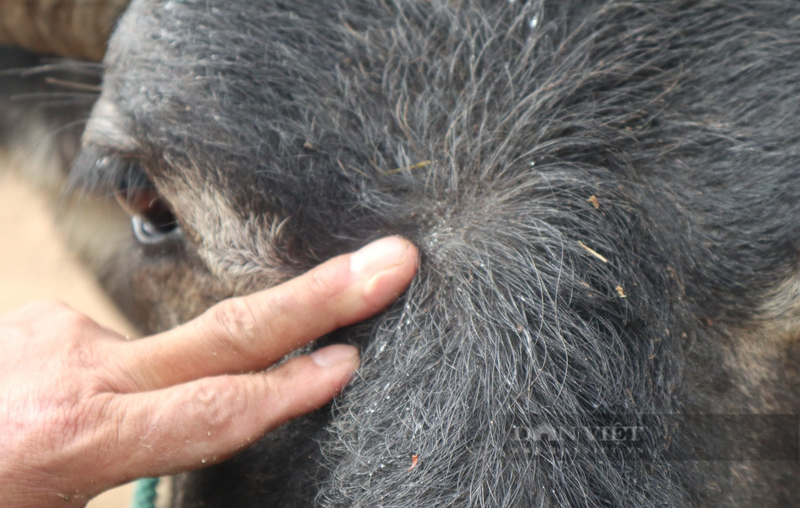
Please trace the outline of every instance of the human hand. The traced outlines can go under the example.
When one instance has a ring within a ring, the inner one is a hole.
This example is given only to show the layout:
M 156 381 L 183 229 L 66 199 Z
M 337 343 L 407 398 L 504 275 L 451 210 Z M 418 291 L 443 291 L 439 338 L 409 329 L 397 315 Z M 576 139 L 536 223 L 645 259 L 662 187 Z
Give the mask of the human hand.
M 368 318 L 385 307 L 405 289 L 416 271 L 418 251 L 408 242 L 395 237 L 378 241 L 353 254 L 334 258 L 304 275 L 263 292 L 221 302 L 196 319 L 170 331 L 138 341 L 129 341 L 63 304 L 48 302 L 33 304 L 0 318 L 0 506 L 14 507 L 82 506 L 100 492 L 131 479 L 170 474 L 222 461 L 285 422 L 324 405 L 342 389 L 360 362 L 353 346 L 335 345 L 290 360 L 267 372 L 257 372 L 279 361 L 285 354 L 337 328 Z

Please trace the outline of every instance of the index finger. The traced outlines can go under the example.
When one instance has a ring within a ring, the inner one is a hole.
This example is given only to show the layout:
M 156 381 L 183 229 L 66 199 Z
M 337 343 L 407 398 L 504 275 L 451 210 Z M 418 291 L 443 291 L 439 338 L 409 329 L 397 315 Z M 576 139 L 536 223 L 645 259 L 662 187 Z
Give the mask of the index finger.
M 247 296 L 228 299 L 212 307 L 199 317 L 174 329 L 146 339 L 121 344 L 120 373 L 130 379 L 138 390 L 158 389 L 207 376 L 254 371 L 268 367 L 293 350 L 337 328 L 360 321 L 380 311 L 404 291 L 416 272 L 418 253 L 413 244 L 399 237 L 388 237 L 370 244 L 356 252 L 332 259 L 301 276 L 276 287 Z

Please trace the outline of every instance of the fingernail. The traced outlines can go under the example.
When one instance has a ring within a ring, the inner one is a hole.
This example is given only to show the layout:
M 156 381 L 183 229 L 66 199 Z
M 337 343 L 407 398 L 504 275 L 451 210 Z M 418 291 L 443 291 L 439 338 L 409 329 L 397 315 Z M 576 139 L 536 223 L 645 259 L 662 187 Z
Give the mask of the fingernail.
M 321 367 L 329 367 L 354 359 L 358 354 L 358 349 L 352 346 L 339 344 L 326 347 L 311 353 L 310 357 L 314 363 Z
M 389 237 L 374 242 L 364 247 L 351 255 L 351 271 L 365 279 L 368 279 L 376 274 L 404 263 L 408 254 L 409 246 L 408 242 L 398 237 Z

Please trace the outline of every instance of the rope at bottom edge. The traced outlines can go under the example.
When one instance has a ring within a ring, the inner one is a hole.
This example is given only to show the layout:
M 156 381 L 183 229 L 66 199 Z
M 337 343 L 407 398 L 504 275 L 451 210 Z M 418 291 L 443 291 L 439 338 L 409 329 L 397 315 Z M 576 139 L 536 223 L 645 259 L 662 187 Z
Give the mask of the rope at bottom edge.
M 136 481 L 133 495 L 130 506 L 132 508 L 154 508 L 157 495 L 156 489 L 159 483 L 159 478 L 144 478 Z

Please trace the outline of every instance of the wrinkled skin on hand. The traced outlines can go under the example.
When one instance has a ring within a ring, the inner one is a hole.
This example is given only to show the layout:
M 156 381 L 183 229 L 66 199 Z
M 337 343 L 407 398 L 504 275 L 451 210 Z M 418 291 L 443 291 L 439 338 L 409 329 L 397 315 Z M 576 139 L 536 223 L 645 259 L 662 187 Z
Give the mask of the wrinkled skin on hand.
M 302 276 L 264 292 L 221 302 L 198 318 L 166 333 L 132 342 L 60 302 L 38 302 L 0 317 L 0 492 L 0 505 L 10 507 L 80 506 L 105 489 L 137 477 L 170 474 L 221 461 L 288 420 L 323 406 L 344 386 L 360 362 L 353 346 L 333 345 L 287 361 L 264 372 L 287 353 L 336 328 L 361 320 L 384 308 L 401 293 L 416 272 L 416 249 L 404 239 L 388 238 L 374 243 L 354 254 L 337 257 Z

